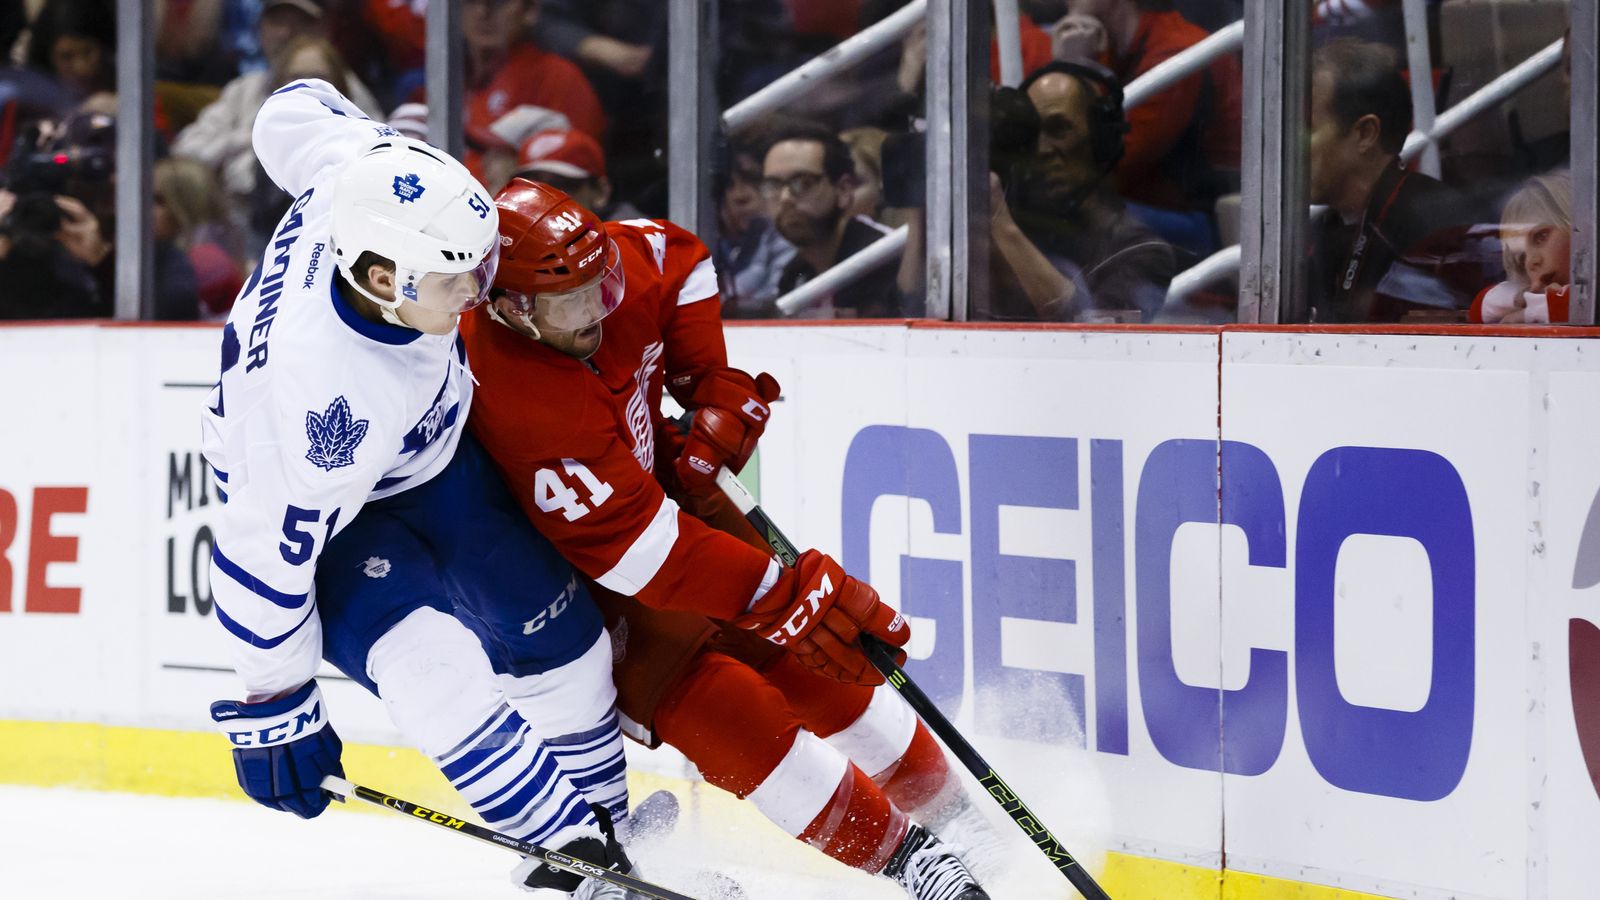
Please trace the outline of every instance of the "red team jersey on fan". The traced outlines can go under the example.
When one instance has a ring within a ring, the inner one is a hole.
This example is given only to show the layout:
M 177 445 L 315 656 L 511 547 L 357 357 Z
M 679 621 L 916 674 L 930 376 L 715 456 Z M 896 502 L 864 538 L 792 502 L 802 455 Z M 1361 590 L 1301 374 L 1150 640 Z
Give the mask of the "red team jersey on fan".
M 681 401 L 689 397 L 700 374 L 727 366 L 716 277 L 707 248 L 694 235 L 669 222 L 639 219 L 604 224 L 621 255 L 626 284 L 623 303 L 603 321 L 603 338 L 596 354 L 583 362 L 517 333 L 491 319 L 485 306 L 461 320 L 472 369 L 480 385 L 469 425 L 494 458 L 530 520 L 568 560 L 600 585 L 658 608 L 692 611 L 726 620 L 745 612 L 763 579 L 776 576 L 776 559 L 680 510 L 655 478 L 656 430 L 664 385 Z

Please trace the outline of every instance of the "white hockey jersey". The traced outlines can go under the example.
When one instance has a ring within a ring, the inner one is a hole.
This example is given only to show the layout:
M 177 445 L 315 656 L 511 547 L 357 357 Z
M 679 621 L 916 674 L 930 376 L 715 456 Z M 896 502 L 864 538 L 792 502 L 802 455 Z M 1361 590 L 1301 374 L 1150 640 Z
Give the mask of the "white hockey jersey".
M 251 699 L 292 689 L 311 678 L 320 662 L 322 633 L 312 584 L 317 560 L 327 541 L 355 518 L 365 503 L 406 490 L 435 476 L 452 458 L 467 419 L 472 383 L 459 334 L 435 335 L 363 319 L 338 292 L 331 239 L 331 195 L 339 170 L 360 153 L 396 131 L 370 120 L 326 82 L 310 80 L 291 83 L 268 98 L 258 113 L 253 132 L 254 151 L 274 183 L 296 198 L 231 312 L 222 338 L 220 379 L 203 414 L 203 449 L 224 505 L 216 528 L 210 578 L 217 619 L 230 636 L 235 664 Z

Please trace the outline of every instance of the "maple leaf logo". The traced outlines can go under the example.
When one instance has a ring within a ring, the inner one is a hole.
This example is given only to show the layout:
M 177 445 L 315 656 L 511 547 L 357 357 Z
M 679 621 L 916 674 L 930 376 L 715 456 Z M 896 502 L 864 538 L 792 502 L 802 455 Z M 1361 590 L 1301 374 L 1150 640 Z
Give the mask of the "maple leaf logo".
M 393 184 L 393 191 L 401 203 L 414 202 L 425 192 L 425 188 L 421 185 L 419 176 L 413 173 L 403 176 L 395 176 Z
M 306 430 L 310 446 L 306 456 L 307 460 L 327 471 L 354 464 L 353 454 L 367 433 L 370 420 L 353 418 L 347 400 L 339 395 L 320 416 L 314 410 L 307 413 Z

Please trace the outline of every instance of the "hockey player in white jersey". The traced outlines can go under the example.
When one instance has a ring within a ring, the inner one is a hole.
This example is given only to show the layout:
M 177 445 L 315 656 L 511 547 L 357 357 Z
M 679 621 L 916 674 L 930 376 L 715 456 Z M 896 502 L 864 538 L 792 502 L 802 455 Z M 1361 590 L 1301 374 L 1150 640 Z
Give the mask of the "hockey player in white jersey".
M 624 871 L 631 867 L 610 826 L 627 815 L 625 772 L 611 681 L 611 649 L 598 612 L 571 568 L 525 520 L 482 450 L 464 433 L 473 384 L 455 322 L 486 298 L 498 259 L 497 213 L 486 192 L 455 159 L 368 119 L 324 81 L 292 82 L 265 101 L 254 127 L 254 148 L 267 174 L 295 199 L 233 309 L 222 338 L 220 379 L 203 414 L 203 443 L 223 504 L 210 571 L 216 615 L 227 636 L 246 697 L 212 704 L 213 718 L 231 742 L 240 786 L 256 801 L 309 818 L 326 808 L 321 778 L 342 773 L 341 746 L 313 676 L 322 658 L 383 699 L 398 729 L 423 750 L 492 828 Z M 525 862 L 513 876 L 520 884 L 585 897 L 621 897 L 621 889 Z

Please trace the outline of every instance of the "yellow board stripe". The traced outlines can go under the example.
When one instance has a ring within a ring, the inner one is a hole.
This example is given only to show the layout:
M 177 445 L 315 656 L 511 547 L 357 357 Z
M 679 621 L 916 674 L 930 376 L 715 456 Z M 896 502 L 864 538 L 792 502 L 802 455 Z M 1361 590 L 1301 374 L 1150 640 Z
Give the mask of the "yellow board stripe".
M 135 793 L 158 796 L 245 799 L 236 783 L 228 745 L 221 734 L 132 728 L 89 723 L 0 721 L 0 783 Z M 1121 853 L 1109 853 L 1097 880 L 1115 900 L 1386 900 L 1380 896 L 1229 870 L 1220 871 Z M 346 771 L 375 788 L 440 811 L 478 821 L 431 762 L 414 749 L 346 743 L 343 758 Z M 630 791 L 639 798 L 661 788 L 699 796 L 704 814 L 753 816 L 747 806 L 709 786 L 631 769 L 629 775 Z M 346 804 L 362 812 L 385 814 L 384 810 L 364 804 Z

